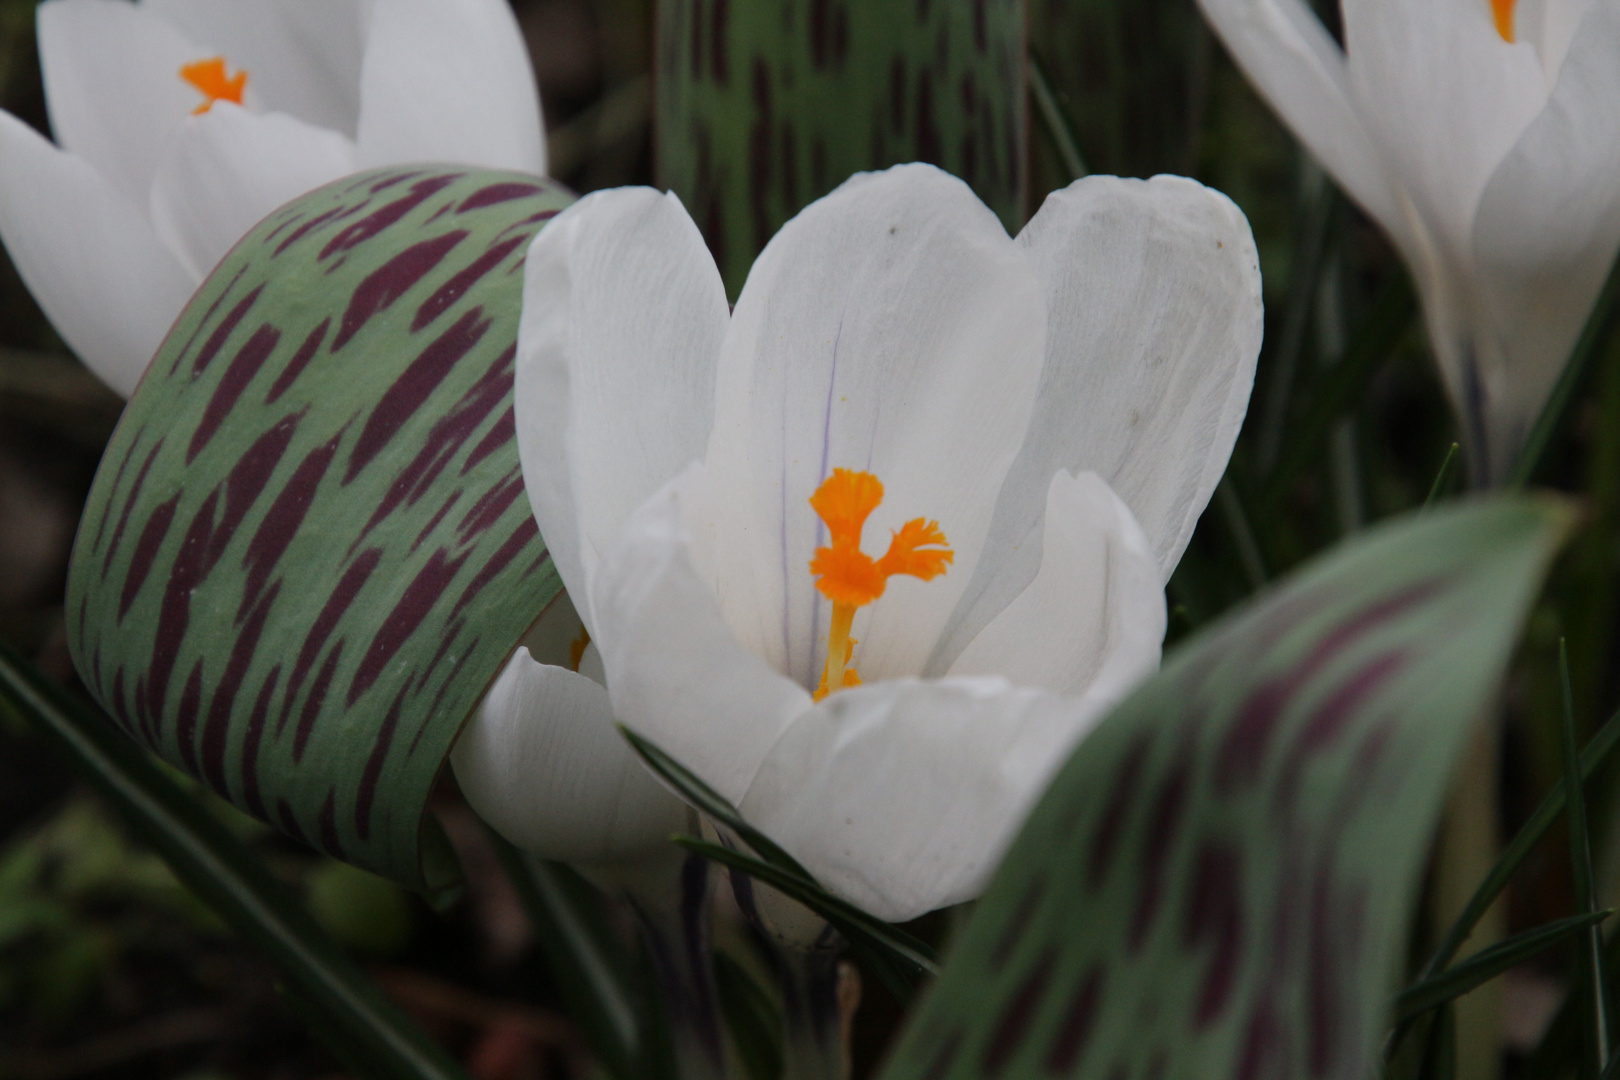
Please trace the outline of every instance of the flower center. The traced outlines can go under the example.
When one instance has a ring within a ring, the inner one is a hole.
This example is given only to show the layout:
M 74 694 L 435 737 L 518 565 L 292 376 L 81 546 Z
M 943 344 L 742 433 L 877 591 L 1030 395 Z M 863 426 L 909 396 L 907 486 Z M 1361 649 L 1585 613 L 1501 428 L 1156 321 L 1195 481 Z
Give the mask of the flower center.
M 246 70 L 240 70 L 227 78 L 226 60 L 222 57 L 213 57 L 183 65 L 179 70 L 180 77 L 203 94 L 208 99 L 193 110 L 193 116 L 208 112 L 216 101 L 222 100 L 240 105 L 248 76 Z
M 833 603 L 826 666 L 814 700 L 820 701 L 833 689 L 860 685 L 859 675 L 849 663 L 856 640 L 849 636 L 856 610 L 882 596 L 888 577 L 903 573 L 926 581 L 944 573 L 955 557 L 936 521 L 919 518 L 907 522 L 893 534 L 887 553 L 875 560 L 860 550 L 862 532 L 868 515 L 883 501 L 883 485 L 873 473 L 837 468 L 808 501 L 829 531 L 831 546 L 818 547 L 809 565 L 819 591 Z
M 1517 0 L 1491 0 L 1496 29 L 1504 41 L 1511 44 L 1515 42 L 1514 21 L 1515 8 Z

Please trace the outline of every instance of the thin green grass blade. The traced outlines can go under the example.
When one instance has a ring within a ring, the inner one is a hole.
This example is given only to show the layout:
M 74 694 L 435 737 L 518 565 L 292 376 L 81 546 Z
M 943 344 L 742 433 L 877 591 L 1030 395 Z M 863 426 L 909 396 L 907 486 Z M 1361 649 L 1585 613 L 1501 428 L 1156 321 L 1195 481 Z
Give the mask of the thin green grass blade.
M 1427 510 L 1433 506 L 1443 491 L 1450 478 L 1461 445 L 1454 441 L 1450 446 L 1440 466 L 1430 490 L 1423 504 L 1423 508 Z
M 654 1027 L 642 1008 L 634 960 L 609 922 L 601 894 L 567 865 L 533 859 L 491 830 L 486 831 L 530 921 L 550 973 L 568 1006 L 567 1012 L 606 1071 L 619 1080 L 647 1080 L 649 1062 L 661 1059 L 646 1045 Z
M 1256 591 L 1264 586 L 1269 577 L 1261 550 L 1249 516 L 1229 471 L 1218 484 L 1216 498 L 1223 521 L 1236 549 L 1251 591 Z
M 743 819 L 736 809 L 722 796 L 679 762 L 650 741 L 621 725 L 620 731 L 650 768 L 692 806 L 736 835 L 779 873 L 794 878 L 803 885 L 819 889 L 810 873 L 788 853 Z
M 1304 396 L 1283 439 L 1275 467 L 1256 501 L 1260 507 L 1274 508 L 1303 471 L 1316 460 L 1338 420 L 1363 400 L 1369 383 L 1417 314 L 1416 298 L 1404 273 L 1392 271 L 1346 348 L 1343 356 L 1319 375 Z
M 1565 809 L 1567 788 L 1562 778 L 1547 795 L 1503 851 L 1490 871 L 1446 933 L 1424 970 L 1424 978 L 1431 977 L 1446 967 L 1472 932 L 1478 921 L 1494 902 L 1511 878 Z M 1620 711 L 1617 711 L 1593 737 L 1582 752 L 1580 762 L 1581 777 L 1588 778 L 1604 763 L 1620 741 Z
M 1032 48 L 1029 57 L 1029 81 L 1031 94 L 1042 124 L 1071 182 L 1083 178 L 1089 174 L 1082 157 L 1072 123 L 1058 101 L 1048 78 L 1045 64 L 1038 51 Z
M 827 892 L 813 881 L 804 881 L 779 867 L 732 848 L 693 837 L 676 836 L 675 843 L 732 869 L 746 873 L 798 900 L 824 918 L 851 939 L 875 945 L 917 974 L 933 974 L 937 972 L 938 958 L 929 946 L 891 925 L 875 918 L 851 904 Z
M 306 1017 L 318 1017 L 317 1033 L 367 1076 L 396 1080 L 466 1080 L 460 1068 L 408 1020 L 321 929 L 250 849 L 159 768 L 107 720 L 79 704 L 0 642 L 0 705 L 40 731 L 108 802 L 136 836 L 151 846 L 170 866 L 178 878 L 226 922 L 276 965 Z
M 1561 637 L 1559 647 L 1559 666 L 1562 695 L 1561 740 L 1574 893 L 1578 912 L 1586 916 L 1597 909 L 1592 866 L 1585 796 L 1576 747 L 1573 697 L 1570 682 L 1567 641 Z M 1610 1054 L 1608 1021 L 1604 987 L 1601 931 L 1595 921 L 1587 932 L 1585 946 L 1581 951 L 1579 967 L 1586 990 L 1577 992 L 1584 996 L 1589 994 L 1588 1015 L 1596 1072 L 1606 1068 Z
M 1174 651 L 1160 672 L 1111 713 L 1064 763 L 1017 838 L 881 1074 L 881 1080 L 964 1080 L 969 1077 L 1256 1076 L 1366 1077 L 1375 1067 L 1423 865 L 1457 756 L 1497 690 L 1528 608 L 1574 513 L 1563 501 L 1518 498 L 1463 501 L 1370 528 Z
M 1292 394 L 1312 313 L 1315 306 L 1339 194 L 1315 159 L 1301 150 L 1301 188 L 1293 253 L 1282 327 L 1268 361 L 1269 381 L 1260 417 L 1257 455 L 1262 473 L 1269 472 L 1277 462 L 1292 405 Z
M 1553 389 L 1526 439 L 1508 482 L 1509 487 L 1522 487 L 1533 479 L 1578 390 L 1583 383 L 1599 344 L 1607 336 L 1620 292 L 1620 259 L 1617 258 Z
M 1472 955 L 1466 960 L 1436 976 L 1414 984 L 1399 994 L 1395 1009 L 1397 1021 L 1406 1022 L 1427 1011 L 1461 996 L 1517 965 L 1535 957 L 1553 946 L 1596 927 L 1613 912 L 1609 909 L 1569 917 L 1526 931 Z
M 1420 1074 L 1421 1080 L 1455 1080 L 1457 1068 L 1457 1041 L 1455 1008 L 1448 1003 L 1438 1014 L 1429 1028 L 1425 1044 L 1425 1051 Z

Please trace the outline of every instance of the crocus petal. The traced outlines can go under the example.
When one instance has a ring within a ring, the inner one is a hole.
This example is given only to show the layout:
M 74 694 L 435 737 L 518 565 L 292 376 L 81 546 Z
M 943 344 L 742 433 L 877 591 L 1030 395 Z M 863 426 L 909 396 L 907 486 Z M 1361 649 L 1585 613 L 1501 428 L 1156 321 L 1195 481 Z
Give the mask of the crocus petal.
M 1475 277 L 1480 294 L 1478 312 L 1488 339 L 1480 371 L 1492 461 L 1507 469 L 1558 377 L 1601 287 L 1620 242 L 1620 63 L 1620 3 L 1595 4 L 1582 24 L 1565 60 L 1552 98 L 1491 178 L 1480 201 L 1474 232 Z
M 125 397 L 132 394 L 150 359 L 197 284 L 158 239 L 144 215 L 88 163 L 57 148 L 12 116 L 0 111 L 0 236 L 27 286 L 68 345 L 108 385 Z
M 837 692 L 790 725 L 772 749 L 739 806 L 744 816 L 794 856 L 827 888 L 881 919 L 900 921 L 978 896 L 1032 804 L 1069 751 L 1105 715 L 1106 703 L 1064 698 L 991 678 L 923 682 L 906 678 Z
M 281 113 L 254 114 L 229 103 L 218 103 L 204 115 L 188 117 L 181 123 L 156 171 L 151 190 L 150 205 L 154 229 L 194 277 L 203 278 L 241 237 L 267 214 L 291 199 L 355 170 L 354 145 L 337 132 L 317 127 Z
M 562 578 L 575 597 L 586 597 L 591 566 L 627 517 L 688 463 L 702 458 L 711 426 L 715 364 L 729 318 L 723 283 L 698 231 L 676 198 L 643 187 L 596 192 L 567 209 L 538 234 L 527 253 L 516 375 L 518 442 L 531 504 Z
M 519 648 L 459 737 L 450 756 L 458 782 L 474 810 L 512 843 L 539 857 L 571 861 L 596 862 L 636 856 L 665 842 L 685 824 L 685 806 L 654 780 L 616 729 L 606 690 L 591 679 L 564 668 L 536 663 L 525 648 Z
M 1238 64 L 1320 162 L 1364 209 L 1394 233 L 1402 230 L 1402 217 L 1384 160 L 1367 131 L 1348 90 L 1344 53 L 1302 0 L 1199 0 L 1199 6 Z
M 811 695 L 741 646 L 728 628 L 709 584 L 697 571 L 682 503 L 705 482 L 703 466 L 695 464 L 631 515 L 615 541 L 606 549 L 593 581 L 592 605 L 597 621 L 594 642 L 601 650 L 614 711 L 620 721 L 669 752 L 733 803 L 741 799 L 766 754 L 788 722 L 811 707 Z
M 894 577 L 880 601 L 862 608 L 855 621 L 859 671 L 866 680 L 919 672 L 979 557 L 995 497 L 1028 423 L 1044 352 L 1046 316 L 1042 290 L 1027 260 L 992 214 L 962 182 L 929 165 L 909 165 L 855 177 L 784 225 L 756 261 L 739 299 L 721 356 L 710 462 L 718 580 L 713 587 L 739 641 L 802 684 L 813 687 L 822 669 L 829 604 L 818 595 L 807 566 L 826 533 L 807 500 L 835 466 L 874 472 L 885 486 L 884 500 L 867 523 L 867 547 L 877 556 L 902 522 L 919 517 L 937 520 L 956 554 L 949 573 L 933 581 Z
M 1466 257 L 1473 217 L 1486 181 L 1545 103 L 1547 93 L 1535 47 L 1530 42 L 1505 43 L 1495 27 L 1490 5 L 1480 0 L 1360 0 L 1343 6 L 1349 85 L 1369 134 L 1379 143 L 1391 173 L 1448 252 Z M 1405 247 L 1409 239 L 1379 215 Z
M 205 99 L 178 75 L 180 67 L 210 54 L 162 18 L 121 0 L 50 0 L 37 10 L 37 25 L 42 70 L 52 130 L 59 145 L 89 162 L 129 200 L 143 206 L 153 173 L 173 127 Z
M 1062 470 L 1051 479 L 1046 503 L 1040 573 L 966 648 L 950 670 L 949 675 L 1000 675 L 1016 686 L 1044 688 L 1071 696 L 1089 692 L 1116 700 L 1157 667 L 1166 624 L 1163 587 L 1158 564 L 1146 538 L 1127 507 L 1102 479 L 1090 471 L 1074 477 Z
M 1130 508 L 1152 545 L 1163 583 L 1174 569 L 1226 465 L 1247 408 L 1263 328 L 1260 277 L 1256 251 L 1245 217 L 1224 195 L 1184 178 L 1163 176 L 1146 181 L 1091 176 L 1051 195 L 1018 238 L 1046 288 L 1048 316 L 1047 359 L 1026 441 L 1001 490 L 986 551 L 957 613 L 925 671 L 934 675 L 947 670 L 967 643 L 1033 580 L 1041 563 L 1041 518 L 1052 476 L 1060 469 L 1097 472 Z
M 544 174 L 546 163 L 543 126 L 534 76 L 514 15 L 505 0 L 376 0 L 361 71 L 358 140 L 364 166 L 430 161 L 452 162 Z
M 213 55 L 224 55 L 232 71 L 247 70 L 250 86 L 262 106 L 353 137 L 357 126 L 364 20 L 358 0 L 239 0 L 229 4 L 213 0 L 141 0 L 140 7 L 173 23 Z

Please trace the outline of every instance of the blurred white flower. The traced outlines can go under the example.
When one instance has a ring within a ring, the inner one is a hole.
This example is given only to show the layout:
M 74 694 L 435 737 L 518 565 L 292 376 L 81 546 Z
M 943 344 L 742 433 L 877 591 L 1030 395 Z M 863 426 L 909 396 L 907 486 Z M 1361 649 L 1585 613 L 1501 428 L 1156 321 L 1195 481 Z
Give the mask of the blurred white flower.
M 1461 415 L 1477 480 L 1498 481 L 1507 474 L 1563 367 L 1620 245 L 1620 0 L 1341 0 L 1345 46 L 1341 49 L 1302 0 L 1198 0 L 1204 13 L 1250 78 L 1350 196 L 1383 226 L 1403 254 L 1421 292 L 1426 321 L 1448 392 Z
M 544 172 L 544 137 L 534 79 L 516 23 L 504 0 L 140 0 L 47 0 L 37 11 L 38 35 L 53 145 L 14 117 L 0 112 L 0 236 L 30 290 L 67 343 L 108 385 L 127 397 L 193 290 L 236 241 L 271 210 L 297 195 L 358 169 L 419 160 Z
M 574 686 L 573 714 L 543 724 L 607 733 L 615 716 L 693 769 L 833 890 L 882 918 L 901 919 L 976 895 L 1049 775 L 1110 706 L 1157 666 L 1165 620 L 1163 586 L 1223 470 L 1246 409 L 1261 332 L 1260 279 L 1248 223 L 1228 199 L 1185 178 L 1087 178 L 1052 196 L 1015 241 L 964 184 L 928 165 L 857 176 L 789 221 L 756 261 L 733 314 L 698 231 L 676 198 L 641 188 L 590 194 L 542 231 L 528 252 L 517 378 L 519 440 L 528 494 L 553 557 L 598 649 L 606 690 L 559 665 L 514 666 L 538 697 Z M 474 805 L 516 841 L 559 811 L 554 786 L 522 779 L 611 772 L 630 752 L 599 737 L 541 740 L 528 720 L 484 709 L 458 747 L 457 774 Z M 610 791 L 588 813 L 615 813 Z M 469 756 L 502 768 L 463 769 Z

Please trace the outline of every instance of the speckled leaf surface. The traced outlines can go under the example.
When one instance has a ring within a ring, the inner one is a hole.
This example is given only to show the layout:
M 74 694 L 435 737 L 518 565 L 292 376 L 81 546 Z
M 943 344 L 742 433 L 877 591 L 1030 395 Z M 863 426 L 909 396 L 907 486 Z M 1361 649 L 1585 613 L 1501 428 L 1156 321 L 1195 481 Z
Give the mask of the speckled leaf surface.
M 1024 84 L 1025 10 L 1023 0 L 976 0 L 972 3 L 913 0 L 786 0 L 747 4 L 730 0 L 669 0 L 658 5 L 656 72 L 656 166 L 660 185 L 677 192 L 702 230 L 734 299 L 756 254 L 788 218 L 856 172 L 912 161 L 931 162 L 966 180 L 1013 234 L 1024 224 L 1028 126 Z
M 1370 1077 L 1393 997 L 1418 877 L 1455 760 L 1472 724 L 1486 716 L 1525 612 L 1570 515 L 1559 503 L 1506 499 L 1465 505 L 1372 530 L 1184 647 L 1079 747 L 1034 811 L 883 1075 L 884 1080 L 961 1077 L 1233 1078 Z
M 131 736 L 256 816 L 339 857 L 416 887 L 446 883 L 423 817 L 427 796 L 457 730 L 516 642 L 560 588 L 528 508 L 514 438 L 512 372 L 527 242 L 572 196 L 551 182 L 514 174 L 419 166 L 360 173 L 299 198 L 268 217 L 225 258 L 180 317 L 122 417 L 94 484 L 73 553 L 67 601 L 69 643 L 85 683 Z

